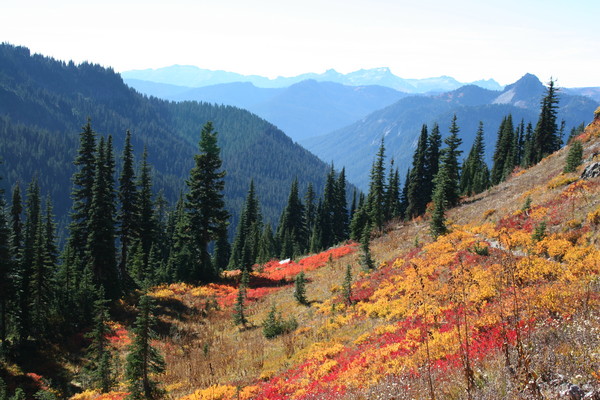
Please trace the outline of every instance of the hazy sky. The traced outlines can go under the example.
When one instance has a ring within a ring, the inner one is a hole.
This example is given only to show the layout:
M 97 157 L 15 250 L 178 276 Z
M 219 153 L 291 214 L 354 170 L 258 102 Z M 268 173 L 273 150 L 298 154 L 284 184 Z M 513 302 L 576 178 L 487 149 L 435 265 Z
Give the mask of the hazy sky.
M 0 41 L 29 47 L 33 51 L 63 60 L 88 61 L 111 67 L 118 71 L 161 67 L 177 64 L 273 77 L 295 75 L 306 72 L 322 72 L 330 68 L 346 73 L 362 68 L 390 67 L 393 73 L 404 78 L 420 78 L 449 75 L 464 82 L 493 77 L 502 84 L 512 83 L 528 71 L 544 81 L 557 77 L 559 87 L 600 86 L 600 0 L 344 0 L 271 0 L 109 0 L 97 1 L 75 0 L 2 0 L 0 7 Z

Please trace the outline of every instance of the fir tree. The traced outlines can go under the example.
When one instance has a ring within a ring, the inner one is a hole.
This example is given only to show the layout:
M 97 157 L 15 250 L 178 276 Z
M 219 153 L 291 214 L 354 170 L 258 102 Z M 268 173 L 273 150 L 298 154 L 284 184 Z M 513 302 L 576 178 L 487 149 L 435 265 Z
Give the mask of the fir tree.
M 305 289 L 306 281 L 304 271 L 301 271 L 295 278 L 294 296 L 296 300 L 297 300 L 299 304 L 304 305 L 308 304 L 306 297 L 306 287 Z
M 524 142 L 523 147 L 523 154 L 521 162 L 521 166 L 525 167 L 529 167 L 534 164 L 533 159 L 534 159 L 533 146 L 533 128 L 531 123 L 528 123 L 527 125 L 523 142 Z
M 150 250 L 155 240 L 157 228 L 156 219 L 154 212 L 154 202 L 152 198 L 152 190 L 151 169 L 148 160 L 147 148 L 145 147 L 143 152 L 138 184 L 139 190 L 139 218 L 140 220 L 138 228 L 139 232 L 139 238 L 142 248 L 144 269 L 148 270 L 148 261 Z
M 391 220 L 400 217 L 401 212 L 400 195 L 400 188 L 399 173 L 398 168 L 393 168 L 394 163 L 392 159 L 386 193 L 386 220 Z
M 408 168 L 405 178 L 404 184 L 400 196 L 400 217 L 404 219 L 406 219 L 406 212 L 408 205 L 408 189 L 410 185 L 411 170 L 412 169 Z
M 251 180 L 248 192 L 238 225 L 236 235 L 233 242 L 231 254 L 229 261 L 228 268 L 233 269 L 239 268 L 242 269 L 249 269 L 256 261 L 258 250 L 258 243 L 262 229 L 262 217 L 260 211 L 260 206 L 255 194 L 254 183 Z
M 266 223 L 263 230 L 259 243 L 259 247 L 258 251 L 257 262 L 263 264 L 267 262 L 276 256 L 276 248 L 275 241 L 272 228 L 271 223 Z
M 86 337 L 92 340 L 86 351 L 86 356 L 88 361 L 84 368 L 84 374 L 89 379 L 91 388 L 100 390 L 103 393 L 110 391 L 115 384 L 112 355 L 110 347 L 110 343 L 107 337 L 110 331 L 107 325 L 109 319 L 107 302 L 101 286 L 98 292 L 98 298 L 94 303 L 94 318 L 93 329 Z
M 332 244 L 336 244 L 348 239 L 349 233 L 349 217 L 347 208 L 346 193 L 346 179 L 345 168 L 342 169 L 336 180 L 335 187 L 333 211 L 333 234 L 334 240 Z
M 442 165 L 436 176 L 433 198 L 434 207 L 430 223 L 430 233 L 435 238 L 448 232 L 446 225 L 445 213 L 449 203 L 446 196 L 446 193 L 450 192 L 450 188 L 452 183 L 445 165 Z
M 375 268 L 375 263 L 371 256 L 370 249 L 370 240 L 371 230 L 369 225 L 366 225 L 361 240 L 361 249 L 362 253 L 360 256 L 361 264 L 364 270 L 368 271 Z
M 69 239 L 72 248 L 80 260 L 84 260 L 88 241 L 88 219 L 90 218 L 96 169 L 96 135 L 91 126 L 91 122 L 88 118 L 87 124 L 82 129 L 80 136 L 80 144 L 77 156 L 73 164 L 78 168 L 73 177 L 73 188 L 71 196 L 73 201 L 73 210 L 71 214 L 70 236 Z
M 375 160 L 371 169 L 369 191 L 367 202 L 369 220 L 371 225 L 380 231 L 383 229 L 385 208 L 385 172 L 384 165 L 385 151 L 384 140 L 383 137 Z
M 316 194 L 314 191 L 313 186 L 311 182 L 309 182 L 304 198 L 305 209 L 306 219 L 306 226 L 307 232 L 312 232 L 315 224 L 316 218 L 316 206 L 315 202 L 316 198 Z
M 575 140 L 570 143 L 569 150 L 566 160 L 566 164 L 563 170 L 566 173 L 575 172 L 578 166 L 582 164 L 583 150 L 583 145 L 579 140 Z
M 115 212 L 113 175 L 114 171 L 111 167 L 114 163 L 110 146 L 106 146 L 103 137 L 98 143 L 96 170 L 94 181 L 92 203 L 90 209 L 87 231 L 88 231 L 87 260 L 94 277 L 94 281 L 103 287 L 107 296 L 112 299 L 116 299 L 120 293 L 120 288 L 116 263 L 115 230 L 114 216 Z
M 531 163 L 532 165 L 537 163 L 546 156 L 559 149 L 561 145 L 561 140 L 558 134 L 557 117 L 558 102 L 557 91 L 554 80 L 550 79 L 547 89 L 546 94 L 542 100 L 540 113 L 538 121 L 532 137 L 532 148 Z
M 448 184 L 443 186 L 445 191 L 444 196 L 449 207 L 457 206 L 460 197 L 459 184 L 460 170 L 458 162 L 458 158 L 462 152 L 457 149 L 463 141 L 458 136 L 459 129 L 456 123 L 456 115 L 454 115 L 450 129 L 450 134 L 444 141 L 446 147 L 441 151 L 440 164 L 440 171 L 443 167 L 448 177 Z M 437 187 L 435 181 L 437 178 L 437 174 L 434 182 Z
M 152 379 L 151 374 L 162 374 L 165 370 L 165 361 L 158 351 L 151 345 L 151 341 L 156 337 L 153 327 L 156 321 L 153 312 L 153 306 L 151 298 L 145 295 L 140 298 L 139 305 L 139 314 L 134 324 L 132 342 L 129 348 L 129 353 L 126 358 L 125 377 L 128 381 L 129 399 L 157 399 L 161 394 L 156 382 Z
M 461 193 L 468 195 L 476 194 L 486 190 L 489 186 L 489 171 L 484 159 L 485 151 L 483 133 L 483 124 L 481 121 L 472 147 L 467 158 L 464 162 L 461 175 L 460 186 Z
M 409 186 L 407 196 L 408 204 L 406 212 L 406 217 L 408 220 L 424 213 L 427 202 L 425 189 L 427 176 L 426 175 L 426 163 L 427 140 L 428 134 L 426 125 L 423 125 L 422 127 L 417 146 L 414 153 Z
M 217 143 L 217 132 L 213 131 L 212 122 L 207 122 L 201 132 L 201 137 L 199 145 L 200 153 L 194 156 L 195 164 L 190 173 L 190 177 L 186 182 L 189 189 L 186 199 L 185 208 L 187 212 L 187 218 L 190 242 L 189 247 L 192 258 L 192 266 L 191 277 L 195 280 L 206 282 L 213 280 L 216 276 L 216 272 L 211 263 L 211 259 L 208 249 L 209 243 L 220 237 L 227 228 L 229 215 L 224 206 L 223 192 L 225 172 L 221 171 L 222 161 L 220 157 L 220 150 Z
M 282 214 L 277 232 L 277 239 L 282 245 L 280 257 L 281 259 L 289 258 L 294 256 L 294 246 L 302 253 L 306 249 L 307 237 L 304 211 L 304 207 L 299 198 L 298 189 L 298 181 L 294 178 L 290 191 L 287 204 Z
M 234 325 L 241 325 L 245 327 L 248 322 L 245 313 L 245 303 L 247 294 L 247 290 L 249 283 L 249 273 L 248 269 L 243 269 L 242 272 L 240 284 L 238 289 L 238 293 L 234 307 Z
M 503 120 L 499 128 L 495 151 L 493 157 L 493 164 L 490 176 L 491 182 L 492 185 L 496 185 L 505 180 L 512 170 L 514 166 L 511 158 L 513 154 L 512 149 L 514 137 L 514 129 L 512 121 L 512 116 L 508 114 Z
M 0 358 L 4 354 L 7 335 L 9 309 L 9 305 L 13 295 L 14 291 L 13 272 L 13 268 L 11 256 L 11 250 L 9 222 L 5 210 L 4 190 L 0 189 Z
M 346 305 L 352 305 L 353 301 L 352 300 L 352 268 L 350 264 L 348 264 L 346 270 L 345 276 L 342 285 L 342 297 Z
M 231 246 L 228 239 L 226 232 L 223 232 L 216 240 L 213 252 L 212 262 L 214 266 L 217 271 L 221 271 L 226 269 L 231 256 Z
M 334 228 L 336 223 L 334 214 L 336 206 L 337 194 L 335 174 L 333 163 L 327 176 L 323 193 L 323 197 L 318 215 L 318 223 L 320 232 L 319 241 L 319 248 L 328 248 L 336 243 L 335 230 Z
M 434 184 L 433 181 L 439 169 L 440 154 L 440 150 L 442 142 L 442 139 L 439 128 L 439 124 L 435 123 L 432 128 L 427 139 L 427 146 L 425 158 L 425 176 L 424 180 L 425 184 L 424 189 L 424 200 L 426 204 L 430 202 L 432 198 Z
M 117 219 L 119 227 L 118 233 L 121 245 L 121 256 L 119 264 L 119 271 L 120 279 L 124 287 L 128 287 L 129 280 L 126 266 L 128 261 L 130 249 L 138 236 L 138 227 L 140 222 L 139 207 L 139 196 L 134 168 L 133 152 L 131 142 L 131 135 L 129 129 L 126 133 L 125 143 L 122 156 L 122 170 L 119 179 L 119 189 L 118 196 L 120 203 L 120 207 Z

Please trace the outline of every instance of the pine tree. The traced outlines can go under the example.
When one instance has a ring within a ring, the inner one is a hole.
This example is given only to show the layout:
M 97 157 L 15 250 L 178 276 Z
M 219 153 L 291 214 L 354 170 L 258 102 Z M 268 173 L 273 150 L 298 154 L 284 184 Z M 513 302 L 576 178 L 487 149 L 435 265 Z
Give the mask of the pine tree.
M 305 289 L 306 281 L 304 271 L 301 271 L 295 278 L 294 296 L 296 300 L 297 300 L 299 304 L 304 305 L 308 304 L 306 297 L 306 287 Z
M 346 270 L 345 276 L 342 285 L 342 297 L 346 305 L 352 305 L 353 302 L 352 297 L 352 268 L 350 264 L 348 264 Z
M 187 218 L 190 242 L 189 247 L 192 258 L 192 268 L 191 275 L 192 279 L 205 282 L 213 280 L 217 274 L 211 263 L 211 259 L 208 249 L 209 243 L 220 237 L 227 228 L 229 215 L 224 206 L 223 192 L 225 172 L 220 170 L 222 163 L 220 156 L 220 150 L 217 143 L 217 132 L 213 131 L 212 122 L 207 122 L 201 132 L 201 137 L 199 145 L 200 153 L 194 156 L 195 164 L 190 173 L 190 177 L 186 182 L 190 192 L 186 196 L 185 208 L 187 212 Z
M 151 169 L 148 160 L 147 148 L 145 146 L 142 158 L 142 162 L 139 175 L 139 180 L 137 184 L 139 188 L 139 216 L 138 233 L 142 249 L 144 269 L 148 271 L 148 260 L 151 248 L 155 240 L 157 229 L 156 218 L 154 212 L 154 202 L 152 198 L 152 192 Z
M 558 134 L 557 117 L 558 102 L 557 91 L 554 80 L 550 79 L 547 89 L 546 94 L 542 100 L 540 113 L 538 121 L 532 137 L 532 154 L 531 163 L 532 165 L 537 163 L 546 156 L 559 149 L 561 144 L 561 140 Z
M 259 243 L 259 247 L 257 259 L 257 262 L 263 264 L 267 262 L 276 256 L 276 248 L 275 241 L 272 228 L 271 223 L 266 223 L 263 230 Z
M 417 146 L 414 153 L 410 181 L 407 194 L 408 204 L 406 212 L 406 218 L 410 219 L 418 216 L 424 213 L 427 205 L 425 193 L 426 180 L 426 160 L 427 140 L 428 134 L 426 125 L 423 125 L 422 127 Z
M 247 290 L 249 283 L 249 273 L 248 269 L 243 269 L 242 272 L 240 284 L 238 289 L 238 293 L 234 307 L 234 325 L 241 325 L 245 327 L 248 322 L 245 313 L 245 303 L 247 294 Z
M 485 151 L 485 147 L 483 135 L 483 123 L 480 122 L 473 145 L 466 160 L 463 165 L 460 183 L 460 190 L 462 194 L 469 195 L 480 193 L 489 187 L 489 171 L 487 165 L 484 160 Z
M 313 186 L 311 182 L 309 182 L 305 195 L 304 199 L 306 219 L 306 224 L 307 232 L 312 232 L 315 224 L 316 216 L 316 206 L 315 202 L 316 198 L 316 194 L 314 191 Z
M 385 172 L 384 165 L 385 151 L 384 140 L 383 137 L 375 160 L 372 166 L 370 177 L 369 193 L 367 199 L 369 220 L 371 225 L 381 231 L 382 231 L 384 222 L 385 202 Z
M 575 140 L 570 143 L 569 150 L 566 160 L 566 164 L 563 170 L 566 173 L 575 172 L 577 168 L 582 162 L 583 152 L 583 148 L 582 144 L 579 140 Z
M 233 242 L 231 254 L 228 266 L 229 269 L 249 269 L 256 261 L 258 250 L 258 244 L 262 227 L 262 218 L 259 203 L 255 193 L 254 184 L 252 179 L 238 225 L 236 235 Z
M 336 244 L 348 239 L 349 233 L 349 217 L 347 208 L 346 193 L 346 179 L 345 168 L 342 169 L 336 180 L 335 185 L 333 215 L 333 237 L 334 239 L 332 245 Z
M 523 154 L 521 164 L 524 167 L 529 167 L 535 164 L 533 160 L 534 159 L 533 140 L 533 128 L 531 123 L 528 123 L 526 129 L 524 139 L 523 150 Z
M 277 239 L 282 245 L 280 257 L 281 259 L 289 258 L 294 256 L 294 246 L 302 253 L 306 249 L 307 237 L 304 211 L 304 207 L 299 198 L 298 189 L 298 181 L 294 178 L 290 191 L 287 204 L 282 214 L 277 231 Z
M 138 236 L 138 227 L 140 222 L 139 207 L 139 196 L 134 168 L 133 152 L 131 142 L 131 135 L 129 129 L 126 133 L 125 143 L 122 156 L 122 170 L 119 179 L 119 189 L 118 196 L 120 203 L 120 207 L 117 219 L 119 227 L 118 233 L 121 245 L 121 255 L 119 265 L 119 276 L 124 288 L 130 287 L 126 268 L 129 256 L 130 249 Z
M 427 139 L 427 146 L 425 160 L 425 176 L 424 180 L 425 184 L 424 189 L 424 200 L 426 204 L 430 202 L 432 198 L 434 184 L 433 181 L 439 169 L 440 155 L 440 150 L 442 142 L 442 138 L 440 132 L 439 125 L 435 122 Z
M 436 176 L 433 198 L 434 207 L 430 223 L 430 234 L 435 238 L 448 232 L 446 225 L 445 212 L 449 204 L 446 195 L 450 190 L 452 183 L 445 165 L 442 165 Z
M 93 330 L 85 336 L 92 340 L 86 351 L 86 356 L 88 361 L 84 368 L 84 375 L 89 379 L 91 388 L 100 390 L 103 393 L 109 392 L 115 383 L 113 369 L 113 361 L 110 347 L 110 343 L 107 337 L 110 332 L 107 324 L 109 320 L 107 301 L 105 298 L 102 287 L 99 288 L 97 298 L 94 303 L 94 317 Z
M 0 189 L 0 359 L 4 353 L 6 342 L 8 327 L 9 305 L 14 292 L 13 271 L 13 266 L 11 256 L 11 250 L 9 222 L 5 210 L 4 190 Z
M 88 234 L 87 255 L 87 261 L 94 276 L 94 281 L 103 287 L 107 296 L 112 299 L 116 299 L 120 294 L 120 288 L 116 263 L 115 230 L 114 213 L 115 215 L 114 188 L 113 174 L 115 169 L 111 168 L 114 163 L 110 146 L 106 146 L 103 137 L 98 143 L 96 169 L 93 190 L 93 194 L 87 229 Z
M 401 210 L 400 197 L 400 188 L 399 173 L 398 168 L 393 168 L 394 164 L 392 159 L 390 170 L 388 182 L 386 192 L 386 220 L 391 220 L 400 217 Z
M 457 206 L 460 197 L 459 184 L 460 170 L 458 162 L 458 158 L 462 152 L 457 149 L 463 141 L 458 136 L 459 129 L 456 123 L 456 115 L 454 115 L 450 129 L 450 134 L 444 141 L 446 147 L 441 151 L 440 164 L 439 170 L 445 167 L 445 172 L 448 177 L 448 184 L 443 186 L 445 191 L 444 196 L 449 207 Z M 435 180 L 434 178 L 434 184 L 437 186 L 435 182 L 437 175 Z
M 156 382 L 152 379 L 151 374 L 162 374 L 165 370 L 165 361 L 158 351 L 151 345 L 151 341 L 156 337 L 153 327 L 156 322 L 153 312 L 153 307 L 152 300 L 149 296 L 145 295 L 140 298 L 139 305 L 139 314 L 134 324 L 132 342 L 129 348 L 129 353 L 126 358 L 125 377 L 128 382 L 129 398 L 134 400 L 141 399 L 155 399 L 159 397 L 161 393 Z
M 492 185 L 496 185 L 505 180 L 509 173 L 508 171 L 512 172 L 513 164 L 510 159 L 512 153 L 511 150 L 514 138 L 514 130 L 512 120 L 512 116 L 510 115 L 504 117 L 499 128 L 497 141 L 493 159 L 493 164 L 490 176 Z
M 74 164 L 78 169 L 73 176 L 73 189 L 71 195 L 73 202 L 73 210 L 71 214 L 70 236 L 69 239 L 71 246 L 80 260 L 84 260 L 88 241 L 88 220 L 90 216 L 91 209 L 96 168 L 96 135 L 91 126 L 91 122 L 88 118 L 87 124 L 82 129 L 80 136 L 80 144 Z
M 335 226 L 336 222 L 334 214 L 336 206 L 337 194 L 335 174 L 333 163 L 327 176 L 325 186 L 323 192 L 323 197 L 319 211 L 318 218 L 318 222 L 320 233 L 320 248 L 328 248 L 336 243 Z
M 361 240 L 361 249 L 362 253 L 360 256 L 361 264 L 364 270 L 368 271 L 375 268 L 375 263 L 371 256 L 370 249 L 370 240 L 371 230 L 369 225 L 366 225 Z
M 34 178 L 28 187 L 25 211 L 26 215 L 24 230 L 23 253 L 22 260 L 17 271 L 18 287 L 18 326 L 19 342 L 23 343 L 28 335 L 32 334 L 32 318 L 31 314 L 32 288 L 32 279 L 34 264 L 40 249 L 36 245 L 36 239 L 41 228 L 40 223 L 41 210 L 40 197 L 40 190 L 36 178 Z

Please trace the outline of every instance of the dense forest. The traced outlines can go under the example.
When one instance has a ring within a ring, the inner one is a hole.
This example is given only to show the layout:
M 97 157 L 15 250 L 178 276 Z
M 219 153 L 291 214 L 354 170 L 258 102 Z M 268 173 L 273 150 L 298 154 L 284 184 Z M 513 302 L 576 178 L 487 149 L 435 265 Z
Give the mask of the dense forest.
M 24 185 L 37 175 L 42 194 L 48 193 L 54 201 L 61 238 L 64 234 L 70 202 L 69 195 L 78 133 L 89 117 L 96 132 L 113 136 L 115 151 L 120 152 L 124 145 L 126 131 L 130 131 L 133 150 L 138 166 L 146 146 L 155 189 L 162 192 L 169 202 L 174 202 L 183 188 L 183 178 L 189 173 L 202 126 L 210 120 L 218 134 L 224 167 L 227 171 L 225 192 L 226 206 L 235 223 L 251 179 L 255 181 L 257 194 L 261 197 L 264 217 L 274 225 L 287 198 L 287 193 L 293 179 L 297 177 L 301 191 L 305 191 L 310 181 L 318 192 L 325 182 L 329 167 L 307 151 L 294 143 L 273 125 L 242 109 L 195 102 L 173 103 L 141 95 L 125 85 L 120 76 L 111 69 L 87 63 L 77 65 L 30 53 L 27 48 L 1 44 L 0 52 L 0 155 L 4 163 L 0 170 L 4 178 L 4 189 L 17 182 Z

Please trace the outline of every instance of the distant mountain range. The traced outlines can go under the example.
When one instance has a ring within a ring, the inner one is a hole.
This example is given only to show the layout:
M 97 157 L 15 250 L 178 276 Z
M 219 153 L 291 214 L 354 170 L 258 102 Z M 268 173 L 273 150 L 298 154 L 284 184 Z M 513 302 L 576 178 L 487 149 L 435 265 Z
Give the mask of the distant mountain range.
M 526 125 L 529 121 L 535 126 L 539 114 L 540 104 L 545 92 L 545 87 L 535 75 L 527 74 L 519 80 L 500 91 L 489 90 L 473 85 L 468 85 L 453 91 L 433 96 L 408 96 L 381 110 L 376 111 L 351 125 L 322 136 L 309 138 L 299 142 L 309 150 L 327 162 L 333 161 L 337 168 L 345 165 L 348 179 L 365 190 L 368 184 L 370 167 L 381 140 L 385 138 L 388 160 L 393 158 L 401 171 L 405 171 L 411 164 L 416 143 L 422 124 L 428 124 L 430 128 L 434 122 L 439 123 L 443 137 L 447 134 L 452 116 L 456 113 L 463 143 L 461 148 L 465 157 L 472 144 L 479 121 L 484 123 L 487 162 L 491 163 L 499 125 L 504 116 L 511 114 L 516 125 L 523 119 Z M 572 94 L 566 91 L 558 93 L 560 98 L 558 120 L 565 120 L 567 135 L 572 127 L 591 120 L 598 103 L 590 98 Z
M 319 82 L 311 79 L 296 83 L 286 88 L 260 88 L 249 82 L 227 83 L 196 88 L 192 88 L 152 82 L 128 79 L 126 83 L 142 93 L 168 100 L 179 101 L 195 101 L 235 106 L 249 110 L 277 126 L 296 142 L 314 136 L 323 135 L 348 125 L 372 112 L 392 104 L 407 95 L 391 88 L 373 85 L 367 86 L 348 86 L 333 82 Z
M 227 83 L 242 82 L 249 82 L 260 88 L 283 88 L 307 80 L 313 80 L 321 82 L 333 82 L 349 86 L 364 86 L 375 85 L 388 87 L 406 93 L 444 92 L 456 89 L 467 84 L 473 84 L 491 90 L 501 90 L 502 86 L 492 79 L 466 83 L 462 83 L 453 78 L 448 76 L 420 79 L 405 79 L 395 75 L 387 68 L 363 69 L 346 74 L 342 74 L 331 68 L 322 74 L 312 73 L 303 74 L 293 77 L 279 77 L 272 79 L 256 75 L 243 75 L 233 72 L 208 70 L 192 66 L 176 65 L 162 68 L 125 71 L 120 73 L 126 82 L 133 79 L 186 87 L 201 87 Z

